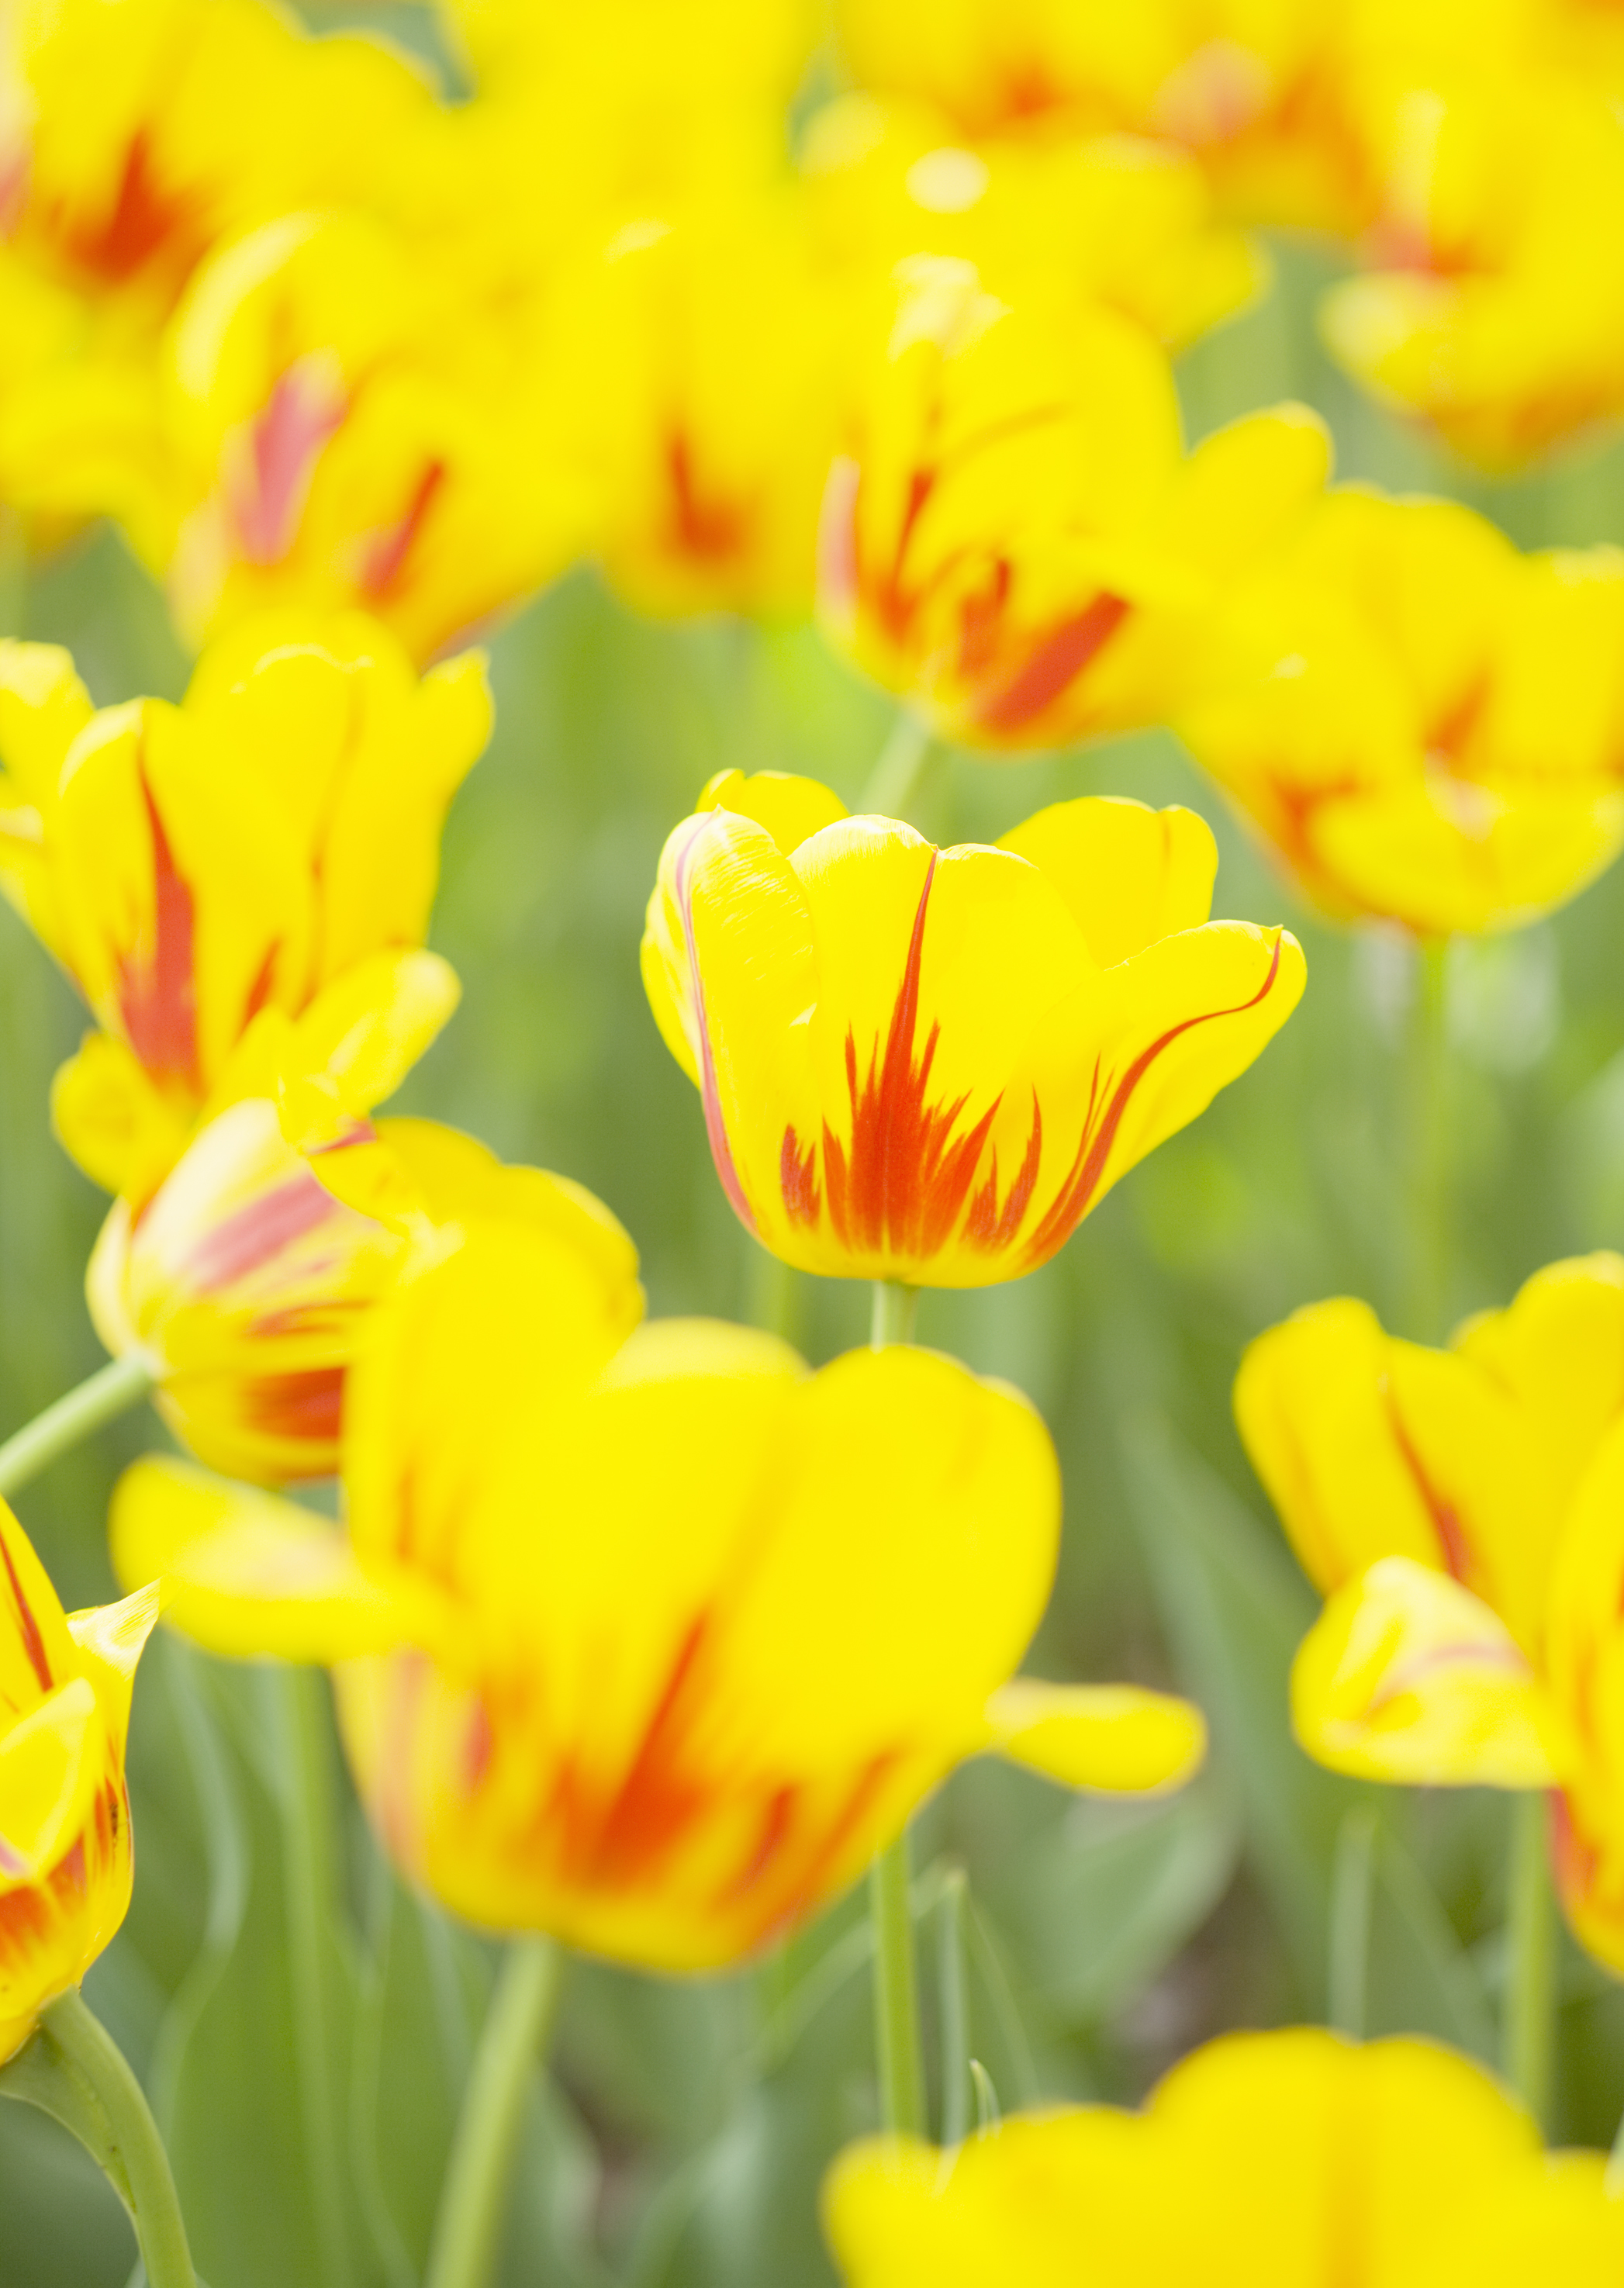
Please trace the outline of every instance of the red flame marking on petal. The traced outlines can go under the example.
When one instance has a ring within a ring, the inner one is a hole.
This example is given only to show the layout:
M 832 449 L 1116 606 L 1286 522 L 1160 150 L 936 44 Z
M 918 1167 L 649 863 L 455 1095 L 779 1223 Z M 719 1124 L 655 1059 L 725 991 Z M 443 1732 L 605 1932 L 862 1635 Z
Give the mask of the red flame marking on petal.
M 0 1526 L 0 1560 L 4 1561 L 17 1615 L 24 1650 L 42 1690 L 48 1693 L 52 1689 L 53 1679 L 39 1626 L 22 1589 L 4 1528 Z
M 188 1267 L 198 1293 L 212 1294 L 252 1270 L 259 1268 L 293 1242 L 343 1212 L 334 1197 L 308 1170 L 304 1170 L 256 1197 L 214 1226 L 191 1252 Z
M 1002 688 L 990 694 L 977 709 L 977 719 L 985 730 L 1008 732 L 1018 730 L 1034 719 L 1084 671 L 1121 624 L 1130 608 L 1125 600 L 1103 591 L 1081 612 L 1044 636 L 1019 670 Z
M 400 588 L 408 561 L 436 498 L 448 479 L 448 472 L 444 462 L 435 458 L 425 465 L 408 506 L 397 526 L 376 541 L 361 569 L 360 586 L 367 598 L 374 603 L 384 601 Z
M 244 1389 L 244 1414 L 251 1427 L 276 1437 L 328 1447 L 335 1446 L 341 1437 L 345 1371 L 342 1365 L 301 1370 L 249 1381 Z
M 695 480 L 691 446 L 686 436 L 677 433 L 669 439 L 666 456 L 673 506 L 673 538 L 679 552 L 705 560 L 725 560 L 739 552 L 746 544 L 749 520 L 738 504 L 705 500 L 701 497 Z
M 120 1008 L 126 1036 L 138 1059 L 154 1077 L 180 1081 L 195 1092 L 199 1088 L 194 966 L 194 906 L 191 889 L 178 871 L 144 769 L 139 779 L 151 834 L 154 893 L 154 940 L 150 958 L 143 964 L 133 952 L 120 964 Z
M 281 562 L 292 546 L 318 458 L 345 417 L 346 402 L 323 362 L 301 358 L 278 376 L 267 401 L 249 432 L 247 479 L 232 502 L 232 513 L 243 554 L 251 564 L 267 566 Z
M 1470 1537 L 1455 1507 L 1444 1498 L 1431 1482 L 1404 1426 L 1390 1388 L 1383 1394 L 1392 1434 L 1437 1533 L 1446 1569 L 1452 1577 L 1464 1585 L 1471 1585 L 1477 1576 Z

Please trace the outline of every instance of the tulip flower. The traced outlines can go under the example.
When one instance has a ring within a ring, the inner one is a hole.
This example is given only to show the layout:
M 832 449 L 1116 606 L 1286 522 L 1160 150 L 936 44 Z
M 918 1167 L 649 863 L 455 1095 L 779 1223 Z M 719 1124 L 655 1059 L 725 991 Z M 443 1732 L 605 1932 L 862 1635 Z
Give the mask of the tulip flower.
M 804 131 L 803 163 L 819 243 L 842 278 L 888 280 L 899 260 L 923 253 L 972 263 L 989 289 L 1020 307 L 1038 297 L 1100 302 L 1137 322 L 1172 349 L 1182 346 L 1254 298 L 1267 281 L 1266 258 L 1240 233 L 1214 221 L 1207 181 L 1193 160 L 1166 144 L 1119 134 L 1039 139 L 1010 134 L 964 139 L 949 119 L 929 105 L 848 94 L 820 109 Z
M 1624 843 L 1624 553 L 1609 547 L 1520 556 L 1488 520 L 1452 502 L 1386 497 L 1353 486 L 1331 493 L 1295 547 L 1235 593 L 1208 658 L 1225 662 L 1178 724 L 1190 747 L 1290 869 L 1305 894 L 1333 917 L 1389 917 L 1424 937 L 1516 927 L 1565 902 L 1610 864 Z
M 1293 1679 L 1293 1720 L 1308 1752 L 1335 1768 L 1388 1782 L 1550 1790 L 1558 1883 L 1575 1933 L 1598 1958 L 1624 1972 L 1624 1766 L 1612 1711 L 1624 1648 L 1624 1259 L 1598 1255 L 1552 1266 L 1532 1277 L 1509 1309 L 1468 1321 L 1441 1353 L 1387 1337 L 1366 1306 L 1345 1299 L 1313 1306 L 1256 1339 L 1244 1359 L 1234 1397 L 1242 1437 L 1303 1565 L 1328 1603 L 1298 1655 Z
M 1113 1182 L 1252 1063 L 1301 997 L 1302 950 L 1288 933 L 1207 919 L 1217 857 L 1209 830 L 1193 813 L 1096 798 L 1055 805 L 990 847 L 935 848 L 899 822 L 848 816 L 834 795 L 804 778 L 728 773 L 712 781 L 664 848 L 644 940 L 644 980 L 666 1044 L 701 1091 L 711 1149 L 726 1194 L 747 1228 L 787 1262 L 823 1274 L 941 1286 L 986 1285 L 1024 1275 L 1052 1256 Z
M 66 654 L 47 646 L 0 644 L 0 883 L 79 987 L 99 1028 L 57 1077 L 52 1106 L 62 1141 L 90 1174 L 141 1207 L 212 1112 L 245 1096 L 272 1096 L 292 1071 L 339 1072 L 358 1113 L 387 1096 L 455 1005 L 456 982 L 442 961 L 418 949 L 428 920 L 446 805 L 488 735 L 489 703 L 479 655 L 452 660 L 417 682 L 398 645 L 376 624 L 353 616 L 311 624 L 250 623 L 206 654 L 180 708 L 148 700 L 94 713 Z
M 1164 354 L 1139 328 L 1104 307 L 1015 311 L 988 294 L 967 264 L 923 256 L 905 265 L 896 321 L 855 416 L 852 450 L 834 464 L 825 497 L 818 572 L 821 617 L 831 641 L 875 679 L 912 703 L 949 739 L 990 751 L 1043 747 L 1165 719 L 1184 690 L 1209 617 L 1229 583 L 1291 534 L 1322 488 L 1328 448 L 1318 417 L 1295 405 L 1247 417 L 1184 453 L 1174 384 Z
M 1491 469 L 1509 469 L 1624 409 L 1624 122 L 1604 89 L 1548 73 L 1493 72 L 1462 87 L 1457 71 L 1414 84 L 1377 108 L 1376 147 L 1385 199 L 1371 235 L 1372 269 L 1330 290 L 1322 306 L 1322 330 L 1334 354 L 1359 380 L 1402 412 L 1423 417 L 1458 452 Z
M 112 1546 L 122 1578 L 157 1560 L 175 1624 L 220 1653 L 265 1652 L 334 1664 L 342 1728 L 359 1789 L 396 1863 L 456 1912 L 495 1929 L 546 1931 L 614 1958 L 672 1970 L 731 1963 L 791 1927 L 846 1887 L 959 1759 L 994 1747 L 1079 1785 L 1135 1790 L 1176 1784 L 1200 1758 L 1200 1718 L 1183 1703 L 1121 1687 L 1065 1688 L 1011 1679 L 1046 1600 L 1057 1557 L 1059 1477 L 1047 1432 L 1026 1402 L 942 1357 L 901 1347 L 844 1357 L 815 1375 L 774 1338 L 709 1323 L 651 1323 L 627 1339 L 590 1267 L 546 1240 L 471 1227 L 461 1249 L 398 1291 L 352 1374 L 343 1455 L 347 1531 L 273 1498 L 161 1460 L 135 1465 L 115 1498 Z
M 118 1605 L 65 1616 L 46 1572 L 7 1505 L 0 1501 L 0 2063 L 23 2046 L 44 2006 L 78 1984 L 124 1919 L 131 1892 L 132 1856 L 124 1752 L 134 1670 L 159 1607 L 156 1587 L 144 1587 Z
M 1601 2153 L 1544 2153 L 1535 2124 L 1477 2063 L 1431 2042 L 1396 2038 L 1359 2046 L 1316 2028 L 1224 2036 L 1197 2051 L 1166 2075 L 1139 2113 L 1094 2104 L 1011 2117 L 947 2154 L 916 2141 L 873 2141 L 847 2149 L 825 2181 L 825 2228 L 848 2288 L 976 2288 L 993 2279 L 1032 2288 L 1184 2288 L 1196 2281 L 1260 2288 L 1523 2288 L 1533 2281 L 1604 2280 L 1624 2266 L 1624 2206 L 1608 2196 Z

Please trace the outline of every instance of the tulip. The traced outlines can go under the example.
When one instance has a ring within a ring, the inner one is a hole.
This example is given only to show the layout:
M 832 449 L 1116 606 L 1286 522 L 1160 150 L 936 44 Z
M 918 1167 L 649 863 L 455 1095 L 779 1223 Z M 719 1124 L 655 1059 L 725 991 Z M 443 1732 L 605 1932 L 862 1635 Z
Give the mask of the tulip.
M 1010 1679 L 1046 1601 L 1057 1556 L 1059 1478 L 1047 1433 L 1024 1400 L 941 1357 L 903 1347 L 846 1356 L 816 1374 L 772 1337 L 709 1323 L 652 1323 L 629 1338 L 590 1267 L 546 1242 L 472 1227 L 457 1252 L 400 1289 L 353 1370 L 345 1426 L 345 1531 L 280 1501 L 161 1460 L 136 1464 L 115 1498 L 112 1546 L 120 1577 L 157 1560 L 175 1624 L 215 1650 L 335 1663 L 341 1724 L 359 1790 L 396 1864 L 457 1913 L 495 1929 L 547 1932 L 617 1959 L 675 1971 L 728 1964 L 789 1929 L 846 1887 L 960 1758 L 994 1746 L 1076 1784 L 1133 1791 L 1176 1784 L 1201 1755 L 1200 1718 L 1182 1703 L 1123 1688 L 1063 1688 Z
M 23 2046 L 44 2006 L 78 1984 L 124 1919 L 132 1887 L 132 1857 L 124 1752 L 134 1670 L 159 1607 L 156 1587 L 144 1587 L 118 1605 L 65 1616 L 45 1570 L 8 1507 L 0 1501 L 0 2063 Z
M 248 624 L 206 654 L 180 708 L 149 700 L 94 713 L 66 654 L 47 646 L 0 644 L 0 883 L 79 987 L 99 1028 L 57 1076 L 52 1108 L 63 1143 L 91 1175 L 141 1207 L 212 1112 L 245 1096 L 271 1096 L 292 1071 L 340 1072 L 358 1112 L 387 1096 L 449 1013 L 458 989 L 445 963 L 420 950 L 437 875 L 440 830 L 450 796 L 488 736 L 489 703 L 479 655 L 463 655 L 417 681 L 396 643 L 376 624 L 349 616 L 306 627 L 275 621 Z
M 1240 1434 L 1305 1568 L 1328 1602 L 1299 1653 L 1293 1676 L 1293 1722 L 1308 1752 L 1334 1768 L 1386 1782 L 1550 1791 L 1557 1880 L 1575 1933 L 1598 1958 L 1624 1972 L 1624 1765 L 1612 1711 L 1624 1645 L 1624 1259 L 1606 1254 L 1557 1264 L 1533 1275 L 1508 1309 L 1467 1321 L 1444 1352 L 1388 1338 L 1366 1306 L 1345 1299 L 1312 1306 L 1258 1339 L 1246 1354 L 1234 1394 Z
M 975 2288 L 992 2279 L 1026 2288 L 1501 2288 L 1612 2277 L 1624 2262 L 1624 2207 L 1607 2195 L 1602 2154 L 1543 2152 L 1536 2125 L 1477 2064 L 1432 2043 L 1400 2038 L 1358 2046 L 1316 2028 L 1221 2037 L 1173 2068 L 1138 2113 L 1095 2104 L 1012 2117 L 948 2154 L 916 2141 L 873 2141 L 847 2149 L 825 2182 L 825 2226 L 848 2288 Z
M 1055 805 L 990 847 L 934 848 L 904 823 L 851 817 L 828 790 L 803 778 L 730 773 L 713 780 L 665 846 L 644 940 L 644 981 L 666 1043 L 702 1093 L 708 1132 L 723 1188 L 747 1228 L 787 1262 L 827 1275 L 945 1286 L 986 1285 L 1020 1275 L 1049 1259 L 1115 1180 L 1251 1063 L 1296 1005 L 1305 977 L 1301 949 L 1288 933 L 1207 919 L 1217 857 L 1209 830 L 1193 813 L 1096 798 Z
M 819 603 L 829 640 L 868 674 L 910 702 L 951 740 L 992 750 L 1041 748 L 1164 719 L 1184 691 L 1212 611 L 1227 585 L 1293 531 L 1323 486 L 1327 451 L 1324 426 L 1306 409 L 1288 405 L 1233 423 L 1185 454 L 1171 371 L 1161 349 L 1141 329 L 1103 306 L 1013 310 L 986 291 L 968 264 L 922 256 L 904 265 L 896 322 L 862 392 L 850 450 L 833 465 L 825 495 L 820 545 Z
M 1186 742 L 1319 907 L 1335 917 L 1388 917 L 1423 937 L 1517 927 L 1565 902 L 1609 864 L 1624 845 L 1624 554 L 1611 546 L 1521 556 L 1487 520 L 1453 502 L 1390 498 L 1351 486 L 1330 494 L 1297 543 L 1233 594 L 1210 654 L 1209 684 L 1178 722 Z

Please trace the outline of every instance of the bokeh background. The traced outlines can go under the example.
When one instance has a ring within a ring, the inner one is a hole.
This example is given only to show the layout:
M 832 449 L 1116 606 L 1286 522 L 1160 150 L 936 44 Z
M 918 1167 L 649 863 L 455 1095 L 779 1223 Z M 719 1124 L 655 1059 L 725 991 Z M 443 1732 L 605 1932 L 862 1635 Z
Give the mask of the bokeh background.
M 936 840 L 991 839 L 1050 800 L 1090 791 L 1190 803 L 1211 820 L 1223 851 L 1216 911 L 1293 926 L 1308 951 L 1303 1007 L 1254 1069 L 1115 1190 L 1057 1260 L 1016 1286 L 923 1299 L 919 1336 L 1024 1387 L 1052 1426 L 1066 1471 L 1066 1555 L 1038 1656 L 1046 1674 L 1176 1682 L 1208 1711 L 1216 1748 L 1200 1782 L 1170 1802 L 1130 1809 L 1068 1798 L 1004 1768 L 967 1768 L 924 1815 L 915 1859 L 928 2027 L 938 2007 L 936 1942 L 963 1869 L 972 2044 L 1000 2101 L 1140 2094 L 1168 2061 L 1216 2030 L 1323 2016 L 1337 1856 L 1375 1853 L 1369 2030 L 1430 2032 L 1493 2060 L 1508 1799 L 1362 1790 L 1310 1766 L 1288 1740 L 1285 1676 L 1314 1605 L 1235 1440 L 1228 1392 L 1243 1343 L 1301 1302 L 1343 1291 L 1402 1311 L 1406 1021 L 1414 975 L 1402 939 L 1319 926 L 1238 831 L 1169 735 L 1160 732 L 1003 766 L 948 755 L 914 813 Z M 496 736 L 453 809 L 432 941 L 464 978 L 464 1005 L 398 1101 L 591 1185 L 637 1237 L 654 1311 L 713 1313 L 782 1324 L 816 1361 L 864 1339 L 867 1291 L 780 1273 L 738 1228 L 713 1176 L 696 1098 L 659 1041 L 638 980 L 637 940 L 661 842 L 710 774 L 727 766 L 812 772 L 854 800 L 890 728 L 892 704 L 831 659 L 813 629 L 637 619 L 587 570 L 573 572 L 493 640 Z M 291 1817 L 282 1783 L 286 1698 L 160 1634 L 139 1680 L 131 1758 L 139 1876 L 130 1922 L 90 1979 L 89 1995 L 150 2083 L 210 2288 L 408 2288 L 420 2277 L 451 2123 L 492 1974 L 494 1950 L 400 1887 L 375 1853 L 332 1757 L 348 1850 L 329 1865 Z M 836 2146 L 875 2120 L 866 1925 L 851 1900 L 777 1957 L 741 1976 L 675 1984 L 578 1962 L 569 1971 L 553 2070 L 529 2120 L 503 2280 L 558 2288 L 810 2288 L 832 2277 L 814 2226 L 816 2181 Z M 1501 1301 L 1541 1263 L 1624 1238 L 1624 886 L 1610 875 L 1545 926 L 1453 949 L 1448 980 L 1452 1315 Z M 99 1362 L 82 1298 L 82 1271 L 105 1204 L 49 1135 L 47 1084 L 83 1029 L 78 1004 L 19 922 L 0 910 L 0 1429 L 18 1425 Z M 1470 477 L 1355 393 L 1317 349 L 1312 308 L 1335 256 L 1279 239 L 1273 291 L 1180 361 L 1191 440 L 1240 412 L 1296 394 L 1331 421 L 1341 474 L 1470 499 L 1525 546 L 1624 537 L 1624 453 L 1594 454 L 1512 484 Z M 5 631 L 69 645 L 98 703 L 183 689 L 187 670 L 156 590 L 107 530 L 7 589 Z M 6 2288 L 101 2288 L 129 2277 L 130 2238 L 112 2197 L 64 2134 L 23 2107 L 0 2114 L 0 2283 Z M 115 1470 L 162 1434 L 142 1414 L 53 1466 L 16 1505 L 70 1605 L 112 1594 L 102 1525 Z M 1624 2109 L 1624 1997 L 1569 1945 L 1564 1958 L 1556 2139 L 1607 2144 Z M 289 1916 L 321 1917 L 335 2007 L 326 2087 L 300 2087 L 290 2043 Z M 405 7 L 368 16 L 422 45 L 427 21 Z

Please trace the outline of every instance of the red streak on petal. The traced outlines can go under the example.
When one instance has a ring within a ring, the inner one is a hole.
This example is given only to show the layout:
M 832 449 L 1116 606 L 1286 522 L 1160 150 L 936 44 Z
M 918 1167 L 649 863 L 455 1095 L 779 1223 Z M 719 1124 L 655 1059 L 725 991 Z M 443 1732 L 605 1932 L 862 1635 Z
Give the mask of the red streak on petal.
M 273 1436 L 331 1447 L 341 1436 L 345 1370 L 343 1366 L 331 1366 L 254 1379 L 244 1385 L 243 1412 L 250 1426 Z
M 194 1285 L 199 1294 L 210 1294 L 268 1262 L 284 1248 L 341 1211 L 334 1197 L 308 1170 L 301 1169 L 285 1181 L 255 1197 L 210 1229 L 190 1255 L 188 1267 Z
M 841 455 L 830 465 L 820 505 L 817 543 L 817 586 L 821 607 L 843 621 L 853 611 L 859 591 L 860 570 L 856 523 L 862 473 L 857 461 Z
M 679 552 L 707 560 L 725 560 L 742 550 L 747 537 L 747 518 L 736 504 L 705 501 L 700 497 L 695 482 L 690 443 L 686 437 L 677 433 L 668 441 L 667 464 L 673 504 L 673 533 Z
M 818 1899 L 829 1871 L 898 1760 L 894 1752 L 885 1752 L 873 1758 L 860 1773 L 844 1805 L 813 1845 L 788 1895 L 780 1899 L 757 1934 L 763 1942 L 796 1922 Z
M 248 486 L 233 503 L 233 514 L 242 552 L 250 562 L 259 565 L 278 564 L 287 554 L 294 540 L 316 460 L 345 417 L 346 406 L 326 368 L 303 358 L 279 375 L 266 404 L 252 425 L 250 441 L 250 468 Z
M 1103 591 L 1081 612 L 1044 636 L 1019 670 L 1002 688 L 990 694 L 977 709 L 977 721 L 985 730 L 1010 732 L 1023 728 L 1043 711 L 1087 668 L 1128 616 L 1130 607 L 1121 598 Z
M 1273 988 L 1279 971 L 1280 939 L 1277 932 L 1270 967 L 1262 986 L 1248 1000 L 1232 1007 L 1202 1013 L 1181 1021 L 1148 1045 L 1128 1069 L 1111 1097 L 1097 1131 L 1093 1130 L 1093 1103 L 1073 1166 L 1059 1192 L 1026 1244 L 1025 1257 L 1027 1268 L 1035 1268 L 1067 1240 L 1087 1211 L 1102 1176 L 1127 1107 L 1144 1076 L 1160 1055 L 1184 1033 L 1205 1022 L 1240 1014 L 1259 1005 Z
M 120 964 L 120 1008 L 127 1039 L 140 1062 L 154 1077 L 179 1081 L 194 1092 L 199 1090 L 194 968 L 194 907 L 192 891 L 177 869 L 158 809 L 143 769 L 141 787 L 151 833 L 154 901 L 154 941 L 149 959 L 142 963 L 133 952 Z
M 714 814 L 702 814 L 691 822 L 687 836 L 676 858 L 674 869 L 676 898 L 682 914 L 693 999 L 693 1010 L 707 1133 L 717 1173 L 731 1204 L 748 1230 L 758 1236 L 757 1227 L 734 1164 L 721 1109 L 713 1052 L 706 1014 L 702 978 L 698 957 L 692 902 L 691 882 L 694 852 Z
M 41 1632 L 22 1589 L 4 1528 L 0 1526 L 0 1558 L 4 1562 L 17 1615 L 23 1648 L 43 1692 L 48 1693 L 52 1689 L 53 1680 Z
M 802 1793 L 800 1785 L 788 1783 L 772 1791 L 764 1808 L 758 1835 L 740 1868 L 716 1894 L 715 1904 L 721 1909 L 739 1903 L 758 1887 L 785 1847 L 792 1830 Z
M 69 236 L 67 250 L 76 265 L 110 284 L 123 283 L 167 246 L 172 249 L 181 266 L 189 267 L 194 244 L 202 242 L 187 202 L 165 195 L 154 179 L 148 143 L 145 133 L 138 132 L 131 139 L 116 201 L 108 217 L 96 229 Z
M 707 1800 L 708 1789 L 681 1770 L 682 1754 L 691 1723 L 698 1665 L 709 1633 L 709 1617 L 701 1613 L 688 1628 L 619 1791 L 604 1815 L 590 1845 L 588 1873 L 608 1882 L 625 1881 L 661 1856 Z
M 425 465 L 408 506 L 398 525 L 375 543 L 361 570 L 360 584 L 363 593 L 374 603 L 384 601 L 400 586 L 408 558 L 421 533 L 432 504 L 447 481 L 448 473 L 444 463 L 435 458 Z
M 780 1188 L 787 1214 L 792 1222 L 815 1227 L 821 1211 L 821 1193 L 816 1178 L 817 1144 L 810 1143 L 803 1153 L 796 1128 L 792 1124 L 786 1126 L 780 1151 Z
M 1444 1563 L 1450 1577 L 1464 1585 L 1472 1585 L 1477 1577 L 1470 1537 L 1458 1513 L 1432 1483 L 1406 1430 L 1390 1388 L 1383 1394 L 1392 1434 L 1438 1535 Z

